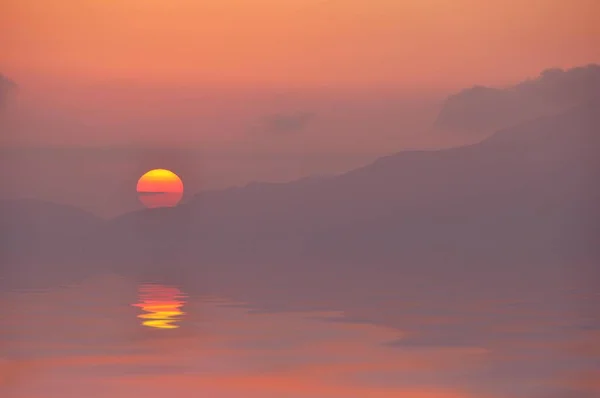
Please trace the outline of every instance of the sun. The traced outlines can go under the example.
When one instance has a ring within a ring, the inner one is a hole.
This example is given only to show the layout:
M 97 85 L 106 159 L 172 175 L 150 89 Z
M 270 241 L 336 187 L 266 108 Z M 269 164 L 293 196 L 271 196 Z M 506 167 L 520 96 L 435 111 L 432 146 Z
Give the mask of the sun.
M 138 180 L 136 189 L 140 202 L 148 208 L 167 207 L 172 207 L 177 205 L 182 200 L 184 188 L 181 178 L 172 171 L 164 169 L 153 169 L 142 175 Z

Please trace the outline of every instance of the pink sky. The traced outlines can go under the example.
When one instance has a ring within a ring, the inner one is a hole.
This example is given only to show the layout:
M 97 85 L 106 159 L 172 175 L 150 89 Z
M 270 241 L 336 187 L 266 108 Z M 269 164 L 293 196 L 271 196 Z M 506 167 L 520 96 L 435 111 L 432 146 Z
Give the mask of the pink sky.
M 5 30 L 0 37 L 0 71 L 21 81 L 37 78 L 100 80 L 121 79 L 187 84 L 194 82 L 238 87 L 243 86 L 392 86 L 419 88 L 457 88 L 477 81 L 492 84 L 511 82 L 550 66 L 570 67 L 598 60 L 597 42 L 600 37 L 600 26 L 594 22 L 600 6 L 596 0 L 393 0 L 287 0 L 212 0 L 199 2 L 192 0 L 53 0 L 42 2 L 31 0 L 8 0 L 0 13 L 0 25 Z

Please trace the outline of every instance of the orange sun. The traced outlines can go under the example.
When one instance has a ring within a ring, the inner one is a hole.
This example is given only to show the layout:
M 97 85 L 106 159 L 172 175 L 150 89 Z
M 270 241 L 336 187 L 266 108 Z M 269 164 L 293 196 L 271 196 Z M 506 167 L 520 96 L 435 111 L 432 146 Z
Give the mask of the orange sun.
M 171 171 L 164 169 L 154 169 L 142 175 L 138 181 L 136 190 L 138 194 L 139 199 L 143 205 L 149 208 L 166 207 L 172 207 L 177 205 L 183 197 L 183 182 L 176 174 Z

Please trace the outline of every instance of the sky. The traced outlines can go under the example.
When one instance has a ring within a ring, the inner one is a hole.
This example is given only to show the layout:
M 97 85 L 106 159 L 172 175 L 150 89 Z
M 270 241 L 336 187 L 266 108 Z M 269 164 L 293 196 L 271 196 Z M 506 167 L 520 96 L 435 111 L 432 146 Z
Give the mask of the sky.
M 600 9 L 596 0 L 451 0 L 212 0 L 199 2 L 194 0 L 9 0 L 1 7 L 0 24 L 5 32 L 0 37 L 0 66 L 4 73 L 18 80 L 60 78 L 102 80 L 119 79 L 176 84 L 204 83 L 231 86 L 319 87 L 324 86 L 397 86 L 405 88 L 455 88 L 481 81 L 490 84 L 511 82 L 550 66 L 568 67 L 598 60 L 597 40 L 600 36 L 600 25 L 593 23 Z
M 538 76 L 542 70 L 552 67 L 567 68 L 600 62 L 600 53 L 595 45 L 600 39 L 600 26 L 594 23 L 600 4 L 595 0 L 371 0 L 169 0 L 7 0 L 0 7 L 0 73 L 19 84 L 19 105 L 12 112 L 4 139 L 14 146 L 71 145 L 197 146 L 205 149 L 273 152 L 356 152 L 378 154 L 431 144 L 417 136 L 434 120 L 440 104 L 449 93 L 478 84 L 503 86 Z

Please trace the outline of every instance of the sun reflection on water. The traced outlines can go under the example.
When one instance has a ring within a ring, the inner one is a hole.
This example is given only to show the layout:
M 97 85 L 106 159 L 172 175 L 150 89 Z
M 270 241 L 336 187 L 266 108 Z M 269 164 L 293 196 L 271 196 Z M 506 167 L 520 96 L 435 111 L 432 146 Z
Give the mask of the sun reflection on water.
M 137 316 L 142 320 L 142 325 L 153 328 L 164 329 L 173 329 L 181 327 L 178 324 L 185 313 L 180 309 L 186 302 L 185 300 L 186 296 L 181 290 L 175 287 L 156 284 L 142 284 L 139 289 L 139 294 L 140 302 L 133 305 L 142 309 L 143 313 Z

